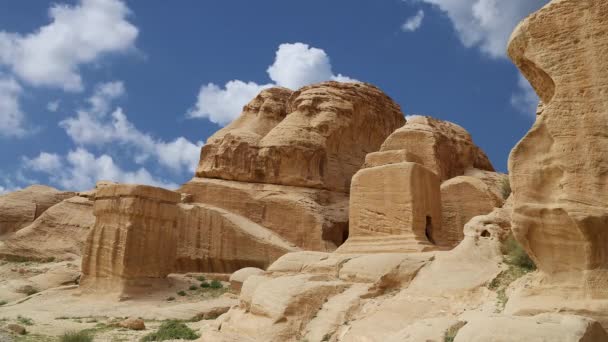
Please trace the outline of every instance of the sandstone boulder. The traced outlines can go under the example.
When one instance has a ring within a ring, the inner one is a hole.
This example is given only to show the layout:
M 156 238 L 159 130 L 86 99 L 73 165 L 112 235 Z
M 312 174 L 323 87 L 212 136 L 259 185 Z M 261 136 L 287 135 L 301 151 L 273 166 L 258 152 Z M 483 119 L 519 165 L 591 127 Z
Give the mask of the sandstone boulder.
M 494 171 L 493 167 L 484 152 L 474 144 L 469 133 L 461 127 L 453 123 L 436 119 L 426 116 L 414 116 L 409 118 L 407 123 L 390 135 L 382 145 L 379 153 L 367 155 L 366 164 L 370 166 L 382 165 L 407 161 L 421 164 L 437 174 L 442 182 L 451 178 L 462 175 L 469 169 L 473 168 L 490 171 Z
M 608 62 L 605 57 L 608 52 L 608 39 L 606 35 L 608 23 L 608 2 L 600 0 L 579 1 L 573 0 L 554 0 L 520 23 L 512 35 L 508 50 L 510 57 L 535 89 L 541 100 L 535 122 L 531 129 L 512 151 L 509 160 L 510 180 L 514 195 L 513 226 L 514 234 L 541 271 L 533 285 L 522 291 L 508 303 L 510 312 L 540 312 L 558 307 L 560 312 L 581 313 L 598 319 L 607 325 L 608 289 L 605 285 L 608 278 L 608 157 Z
M 261 269 L 252 267 L 249 267 L 238 270 L 231 275 L 229 279 L 231 288 L 236 291 L 240 291 L 245 280 L 249 278 L 250 276 L 263 274 L 265 272 Z
M 88 236 L 82 262 L 82 279 L 81 284 L 84 289 L 102 289 L 108 291 L 127 292 L 142 287 L 150 287 L 162 280 L 173 270 L 177 249 L 177 223 L 179 212 L 178 202 L 182 198 L 178 193 L 148 186 L 124 185 L 116 185 L 102 188 L 97 192 L 94 207 L 96 222 Z
M 441 227 L 441 199 L 439 189 L 439 180 L 436 174 L 420 164 L 407 162 L 363 169 L 353 177 L 349 212 L 349 238 L 346 243 L 339 248 L 338 253 L 370 253 L 422 251 L 432 247 L 434 243 L 434 230 Z
M 466 223 L 474 217 L 490 213 L 494 208 L 502 206 L 503 200 L 495 195 L 484 182 L 477 178 L 466 176 L 459 176 L 446 181 L 441 186 L 441 208 L 442 226 L 434 231 L 433 238 L 438 245 L 453 248 L 464 238 L 464 227 Z
M 454 341 L 459 342 L 516 342 L 520 341 L 573 342 L 591 342 L 608 341 L 608 335 L 599 323 L 591 319 L 579 316 L 552 314 L 542 314 L 532 317 L 502 316 L 479 317 L 469 322 L 460 329 Z
M 47 186 L 39 185 L 34 185 L 21 190 L 3 195 L 0 195 L 0 236 L 17 231 L 22 228 L 30 224 L 44 212 L 49 208 L 65 199 L 76 195 L 71 192 L 63 192 Z
M 47 210 L 30 225 L 14 233 L 0 243 L 0 255 L 9 258 L 24 258 L 33 260 L 66 259 L 75 259 L 81 257 L 84 244 L 89 231 L 93 227 L 95 220 L 93 213 L 93 202 L 85 197 L 75 196 L 58 203 Z
M 118 326 L 124 328 L 132 330 L 144 330 L 146 329 L 144 321 L 142 319 L 130 317 L 118 323 Z
M 350 186 L 350 179 L 363 163 L 367 153 L 377 151 L 386 138 L 396 129 L 406 123 L 399 106 L 377 88 L 368 84 L 327 82 L 305 87 L 292 94 L 289 90 L 276 88 L 264 91 L 245 107 L 241 117 L 209 139 L 201 154 L 201 160 L 196 175 L 202 178 L 216 178 L 256 183 L 276 184 L 324 189 L 348 193 Z

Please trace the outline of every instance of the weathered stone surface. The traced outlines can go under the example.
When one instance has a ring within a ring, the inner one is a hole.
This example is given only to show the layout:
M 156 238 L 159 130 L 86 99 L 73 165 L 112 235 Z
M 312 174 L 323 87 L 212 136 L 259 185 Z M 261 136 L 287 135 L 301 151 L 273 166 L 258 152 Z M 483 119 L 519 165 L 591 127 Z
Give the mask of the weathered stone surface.
M 181 204 L 176 226 L 177 234 L 175 243 L 177 243 L 176 262 L 172 270 L 179 273 L 192 272 L 206 272 L 231 273 L 244 267 L 250 266 L 265 268 L 282 255 L 289 252 L 299 251 L 298 247 L 285 240 L 279 235 L 255 223 L 244 217 L 217 207 L 204 204 Z
M 447 181 L 441 184 L 441 211 L 442 223 L 440 227 L 433 232 L 433 239 L 438 245 L 453 248 L 464 238 L 464 225 L 474 217 L 490 213 L 494 208 L 502 206 L 503 198 L 498 198 L 488 187 L 484 182 L 477 178 L 466 176 L 458 176 Z
M 81 284 L 83 288 L 94 289 L 98 288 L 110 291 L 127 292 L 133 288 L 149 286 L 159 279 L 163 279 L 173 270 L 177 249 L 177 224 L 179 213 L 178 203 L 181 197 L 179 193 L 147 186 L 125 185 L 115 185 L 102 188 L 97 192 L 94 207 L 96 222 L 88 237 L 82 263 L 83 278 Z
M 141 319 L 132 317 L 124 320 L 118 323 L 118 326 L 124 328 L 132 330 L 144 330 L 146 329 L 144 321 Z
M 266 184 L 257 184 L 201 178 L 194 178 L 183 186 L 179 191 L 192 194 L 192 203 L 202 203 L 217 207 L 241 216 L 277 234 L 297 247 L 308 250 L 327 251 L 332 251 L 344 242 L 348 234 L 348 195 L 342 193 L 316 189 Z
M 466 169 L 475 168 L 482 170 L 494 171 L 493 167 L 484 152 L 474 144 L 468 132 L 461 127 L 455 124 L 425 116 L 414 116 L 409 118 L 407 123 L 390 135 L 382 145 L 379 154 L 373 154 L 367 157 L 366 163 L 372 166 L 380 164 L 395 163 L 406 161 L 420 163 L 437 174 L 442 182 L 451 178 L 465 174 Z
M 264 270 L 258 268 L 252 267 L 246 267 L 235 272 L 231 275 L 229 280 L 231 288 L 236 291 L 240 291 L 245 280 L 254 275 L 259 275 L 264 273 Z
M 524 341 L 569 342 L 592 342 L 608 341 L 608 335 L 599 323 L 591 319 L 579 316 L 552 314 L 544 314 L 532 317 L 502 316 L 479 317 L 467 323 L 456 335 L 455 342 L 512 342 Z
M 510 57 L 530 82 L 542 101 L 534 126 L 512 151 L 509 161 L 510 178 L 514 196 L 513 229 L 515 235 L 543 273 L 554 280 L 546 279 L 545 284 L 552 282 L 572 282 L 584 289 L 584 298 L 608 298 L 608 287 L 604 285 L 608 276 L 608 139 L 608 63 L 605 57 L 608 53 L 608 2 L 600 0 L 579 1 L 573 0 L 554 0 L 522 22 L 515 30 L 510 41 L 508 51 Z
M 433 242 L 434 230 L 441 227 L 441 200 L 439 188 L 439 179 L 435 174 L 420 164 L 406 162 L 363 169 L 353 177 L 349 212 L 349 240 L 338 249 L 338 253 L 372 253 L 422 251 L 432 247 Z
M 21 190 L 3 195 L 0 195 L 0 236 L 6 234 L 14 232 L 30 224 L 44 212 L 49 208 L 65 199 L 76 195 L 71 192 L 63 192 L 47 186 L 39 185 L 34 185 Z
M 246 182 L 288 185 L 348 192 L 351 178 L 362 165 L 367 153 L 377 151 L 387 136 L 404 124 L 405 120 L 399 106 L 377 88 L 368 84 L 326 82 L 305 87 L 292 94 L 286 89 L 276 88 L 264 91 L 245 107 L 241 117 L 209 139 L 201 154 L 201 161 L 195 175 L 206 178 L 216 178 Z
M 74 196 L 55 205 L 47 210 L 30 225 L 14 233 L 0 243 L 0 256 L 11 258 L 25 258 L 35 260 L 47 260 L 51 258 L 58 260 L 65 259 L 75 259 L 81 256 L 85 241 L 89 231 L 93 227 L 95 220 L 93 213 L 93 201 L 84 197 Z

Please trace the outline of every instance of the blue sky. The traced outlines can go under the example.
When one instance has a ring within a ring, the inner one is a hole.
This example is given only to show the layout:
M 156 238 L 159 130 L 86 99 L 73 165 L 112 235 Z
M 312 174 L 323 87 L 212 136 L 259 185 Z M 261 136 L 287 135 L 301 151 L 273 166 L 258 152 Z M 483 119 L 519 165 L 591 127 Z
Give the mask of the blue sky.
M 509 151 L 532 125 L 537 98 L 504 54 L 508 37 L 518 21 L 547 2 L 543 0 L 311 0 L 304 2 L 251 0 L 185 1 L 60 0 L 56 1 L 2 1 L 0 9 L 0 192 L 18 189 L 33 183 L 50 184 L 60 188 L 80 190 L 91 187 L 98 178 L 174 187 L 192 177 L 200 147 L 207 137 L 239 114 L 239 108 L 263 88 L 276 84 L 293 88 L 328 79 L 365 81 L 379 86 L 401 105 L 405 115 L 423 114 L 458 123 L 467 129 L 499 170 L 505 171 Z

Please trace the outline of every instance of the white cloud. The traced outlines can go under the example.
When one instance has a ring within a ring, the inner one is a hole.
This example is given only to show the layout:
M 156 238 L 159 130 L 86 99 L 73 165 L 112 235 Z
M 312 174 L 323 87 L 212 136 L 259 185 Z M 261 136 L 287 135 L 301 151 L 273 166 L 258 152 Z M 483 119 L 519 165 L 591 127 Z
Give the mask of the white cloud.
M 19 98 L 22 93 L 22 87 L 13 79 L 0 76 L 0 136 L 13 137 L 23 136 L 27 131 L 23 127 L 25 116 L 20 107 Z
M 60 170 L 62 164 L 60 156 L 56 154 L 41 152 L 37 157 L 32 159 L 24 158 L 24 166 L 31 170 L 36 171 L 50 173 Z
M 312 47 L 306 44 L 300 43 L 292 44 L 281 44 L 276 52 L 275 61 L 267 70 L 269 76 L 277 85 L 292 89 L 297 89 L 303 86 L 324 81 L 330 80 L 333 76 L 331 64 L 329 58 L 324 50 Z
M 461 41 L 466 47 L 479 47 L 481 51 L 494 58 L 504 57 L 506 53 L 506 46 L 511 33 L 520 20 L 550 1 L 548 0 L 408 0 L 412 2 L 423 2 L 434 5 L 446 14 L 452 22 Z
M 135 171 L 127 171 L 116 165 L 112 157 L 106 154 L 98 156 L 81 147 L 71 151 L 64 157 L 55 154 L 51 154 L 43 152 L 37 157 L 31 160 L 26 160 L 26 166 L 44 160 L 51 159 L 60 165 L 46 165 L 49 167 L 40 167 L 36 170 L 47 174 L 52 183 L 56 184 L 64 189 L 77 190 L 83 190 L 93 188 L 96 182 L 100 180 L 108 180 L 121 183 L 142 184 L 157 186 L 165 188 L 174 189 L 178 187 L 175 183 L 156 178 L 145 168 L 140 168 Z
M 262 90 L 274 86 L 280 86 L 293 89 L 297 89 L 306 85 L 331 80 L 342 82 L 359 82 L 355 79 L 339 74 L 333 73 L 329 57 L 324 50 L 312 47 L 303 43 L 286 43 L 280 45 L 276 53 L 274 63 L 268 67 L 267 72 L 273 83 L 261 85 L 254 82 L 246 82 L 239 80 L 228 81 L 223 88 L 213 83 L 201 86 L 196 103 L 186 114 L 189 118 L 205 118 L 215 123 L 223 126 L 232 121 L 240 115 L 242 108 Z
M 538 96 L 528 81 L 520 74 L 518 78 L 518 90 L 512 95 L 511 100 L 511 104 L 518 110 L 523 113 L 531 116 L 535 116 L 539 100 Z
M 112 101 L 123 95 L 125 91 L 123 82 L 117 81 L 102 84 L 96 87 L 95 92 L 88 101 L 91 108 L 78 110 L 76 116 L 63 120 L 60 125 L 77 145 L 91 145 L 99 147 L 110 144 L 120 144 L 133 150 L 135 154 L 135 161 L 141 164 L 152 158 L 161 165 L 177 172 L 187 171 L 193 172 L 197 164 L 203 142 L 192 143 L 183 137 L 179 137 L 173 141 L 167 142 L 157 139 L 147 133 L 142 132 L 132 123 L 128 119 L 122 108 L 116 108 L 112 113 L 108 114 L 112 105 Z M 172 155 L 164 155 L 168 152 Z
M 25 35 L 0 31 L 0 63 L 10 67 L 14 74 L 31 85 L 58 87 L 68 91 L 81 91 L 83 86 L 79 70 L 81 65 L 96 61 L 101 56 L 109 53 L 124 52 L 134 48 L 134 43 L 139 30 L 125 19 L 130 13 L 126 5 L 121 0 L 82 0 L 76 5 L 54 4 L 49 11 L 51 23 L 42 27 L 35 32 Z
M 211 83 L 202 86 L 197 97 L 197 102 L 193 108 L 188 111 L 187 116 L 193 118 L 206 118 L 212 122 L 223 126 L 237 118 L 240 114 L 244 105 L 254 98 L 262 90 L 273 85 L 259 85 L 254 82 L 245 82 L 237 80 L 227 82 L 224 88 L 220 88 L 218 85 Z
M 403 31 L 408 32 L 413 32 L 417 30 L 421 27 L 424 17 L 425 14 L 423 10 L 419 10 L 415 15 L 407 19 L 401 27 Z
M 50 101 L 47 105 L 47 107 L 46 107 L 49 112 L 53 112 L 54 113 L 58 111 L 60 106 L 60 100 L 53 100 L 55 101 Z

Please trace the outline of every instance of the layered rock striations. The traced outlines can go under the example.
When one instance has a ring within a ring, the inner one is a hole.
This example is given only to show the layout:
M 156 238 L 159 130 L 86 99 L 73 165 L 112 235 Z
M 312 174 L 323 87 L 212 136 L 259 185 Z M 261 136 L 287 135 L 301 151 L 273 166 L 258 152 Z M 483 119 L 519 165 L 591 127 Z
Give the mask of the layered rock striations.
M 396 129 L 404 124 L 405 120 L 398 105 L 377 88 L 368 84 L 327 82 L 301 88 L 296 93 L 279 87 L 265 90 L 246 106 L 240 118 L 211 137 L 201 153 L 201 159 L 196 175 L 201 178 L 216 178 L 253 183 L 275 184 L 349 192 L 351 178 L 360 168 L 367 154 L 378 150 L 387 137 Z
M 510 41 L 508 51 L 510 57 L 529 81 L 541 100 L 533 127 L 512 151 L 509 161 L 510 177 L 514 195 L 513 230 L 515 235 L 538 266 L 544 279 L 539 281 L 537 290 L 532 289 L 521 296 L 529 298 L 523 303 L 512 302 L 511 309 L 518 312 L 551 309 L 563 311 L 593 312 L 607 322 L 607 303 L 598 300 L 608 298 L 608 158 L 608 63 L 605 57 L 608 52 L 608 2 L 600 0 L 579 1 L 573 0 L 554 0 L 522 22 L 515 30 Z M 560 302 L 556 298 L 570 298 Z
M 12 233 L 32 223 L 49 208 L 62 201 L 75 195 L 75 193 L 69 192 L 63 192 L 47 186 L 39 185 L 34 185 L 27 188 L 0 196 L 0 236 Z
M 128 292 L 139 287 L 152 286 L 172 272 L 176 258 L 177 246 L 179 208 L 177 205 L 181 199 L 180 194 L 159 188 L 137 185 L 112 185 L 97 191 L 94 204 L 95 224 L 88 236 L 82 262 L 82 288 L 88 290 Z

